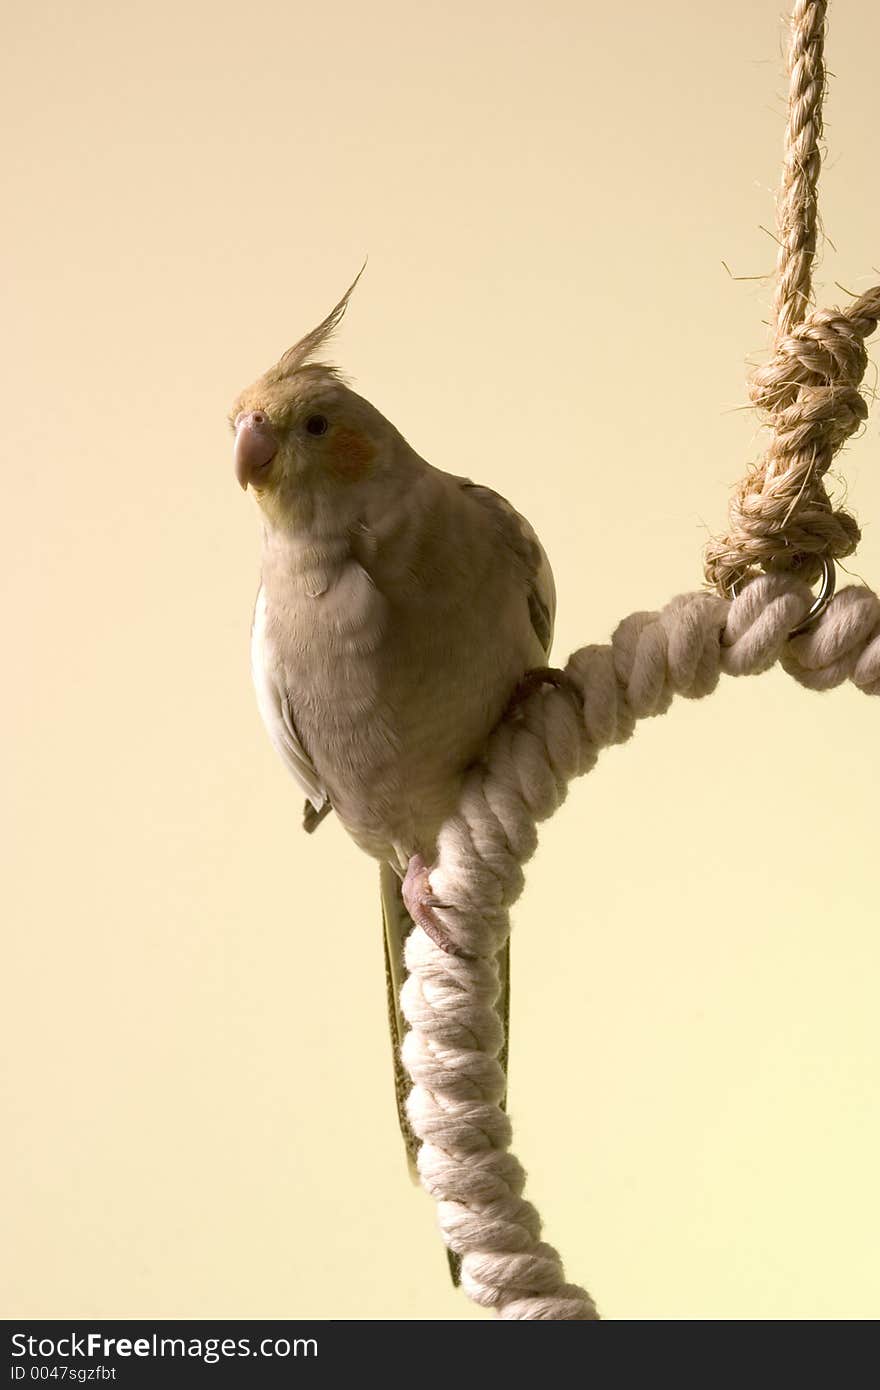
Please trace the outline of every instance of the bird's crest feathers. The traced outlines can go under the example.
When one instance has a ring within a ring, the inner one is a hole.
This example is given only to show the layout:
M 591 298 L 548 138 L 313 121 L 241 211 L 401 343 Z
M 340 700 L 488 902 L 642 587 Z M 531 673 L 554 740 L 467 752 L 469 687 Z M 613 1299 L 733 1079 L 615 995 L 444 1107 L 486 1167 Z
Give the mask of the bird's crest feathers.
M 304 369 L 311 368 L 340 377 L 338 370 L 330 364 L 315 362 L 315 357 L 328 342 L 338 327 L 345 313 L 350 298 L 366 267 L 366 260 L 354 280 L 343 296 L 321 323 L 285 352 L 269 375 L 276 382 Z

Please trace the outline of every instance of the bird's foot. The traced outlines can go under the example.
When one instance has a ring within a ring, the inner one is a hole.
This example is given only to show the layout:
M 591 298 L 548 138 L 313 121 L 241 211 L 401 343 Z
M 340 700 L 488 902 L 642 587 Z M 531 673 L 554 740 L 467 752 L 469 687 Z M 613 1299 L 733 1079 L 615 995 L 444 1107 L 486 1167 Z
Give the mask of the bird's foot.
M 544 685 L 549 685 L 557 689 L 565 690 L 574 697 L 580 710 L 583 703 L 583 696 L 574 679 L 565 670 L 548 667 L 535 667 L 526 672 L 513 691 L 503 716 L 504 720 L 513 715 L 529 697 Z
M 430 893 L 429 870 L 421 854 L 415 854 L 410 858 L 402 886 L 403 902 L 411 918 L 441 950 L 451 955 L 466 959 L 475 959 L 470 954 L 462 950 L 450 937 L 438 919 L 433 909 L 443 905 Z

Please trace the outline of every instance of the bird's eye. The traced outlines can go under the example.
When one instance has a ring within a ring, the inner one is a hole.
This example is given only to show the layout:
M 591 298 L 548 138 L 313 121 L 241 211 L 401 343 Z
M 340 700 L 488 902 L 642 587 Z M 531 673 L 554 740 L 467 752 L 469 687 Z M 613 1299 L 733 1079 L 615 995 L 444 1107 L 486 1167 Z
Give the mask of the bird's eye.
M 324 415 L 318 414 L 310 415 L 306 420 L 305 425 L 307 432 L 314 436 L 320 436 L 326 433 L 328 428 L 328 420 Z

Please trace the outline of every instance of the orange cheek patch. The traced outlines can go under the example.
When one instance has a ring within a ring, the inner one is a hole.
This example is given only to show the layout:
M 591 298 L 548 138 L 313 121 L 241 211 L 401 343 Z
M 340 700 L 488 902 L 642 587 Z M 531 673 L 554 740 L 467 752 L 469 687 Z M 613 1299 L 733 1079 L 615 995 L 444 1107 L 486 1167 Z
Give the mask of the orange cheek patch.
M 375 454 L 375 447 L 362 435 L 354 430 L 341 428 L 336 431 L 329 452 L 329 461 L 332 468 L 341 478 L 353 481 L 363 477 L 368 471 Z

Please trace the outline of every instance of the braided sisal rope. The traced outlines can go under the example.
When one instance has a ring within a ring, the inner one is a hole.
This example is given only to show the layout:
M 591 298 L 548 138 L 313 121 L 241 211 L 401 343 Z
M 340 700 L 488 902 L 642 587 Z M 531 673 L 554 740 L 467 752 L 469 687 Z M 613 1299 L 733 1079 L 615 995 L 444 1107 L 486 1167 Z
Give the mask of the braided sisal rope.
M 821 162 L 822 108 L 825 85 L 823 54 L 827 0 L 797 0 L 791 20 L 789 109 L 781 185 L 777 207 L 779 249 L 774 303 L 775 343 L 771 361 L 753 374 L 750 390 L 751 401 L 764 412 L 774 434 L 764 459 L 740 483 L 730 505 L 730 532 L 707 546 L 705 570 L 710 583 L 724 593 L 756 567 L 793 571 L 810 582 L 820 573 L 823 558 L 840 559 L 854 552 L 861 535 L 854 517 L 831 502 L 823 480 L 837 452 L 865 419 L 868 407 L 858 390 L 868 362 L 863 341 L 875 331 L 880 315 L 880 286 L 871 289 L 846 309 L 809 311 L 818 222 L 817 188 Z
M 508 910 L 523 888 L 523 866 L 536 848 L 538 824 L 560 807 L 571 779 L 592 769 L 602 748 L 628 740 L 638 719 L 664 713 L 675 695 L 698 699 L 714 691 L 720 676 L 764 672 L 777 661 L 803 685 L 820 691 L 849 680 L 868 694 L 880 694 L 880 598 L 864 587 L 844 588 L 804 634 L 789 638 L 811 610 L 809 585 L 825 558 L 850 554 L 860 535 L 853 519 L 832 507 L 821 482 L 833 456 L 864 418 L 867 409 L 858 389 L 867 362 L 864 343 L 880 317 L 880 287 L 861 297 L 846 311 L 817 311 L 805 321 L 817 227 L 816 195 L 824 72 L 822 53 L 826 4 L 797 0 L 792 23 L 790 112 L 779 214 L 780 241 L 774 357 L 754 378 L 752 397 L 767 413 L 775 433 L 764 463 L 744 480 L 731 507 L 732 533 L 709 548 L 706 575 L 725 593 L 745 577 L 751 581 L 734 600 L 703 592 L 676 597 L 661 613 L 635 613 L 620 623 L 609 645 L 583 647 L 569 658 L 565 687 L 538 690 L 495 730 L 482 762 L 466 775 L 457 813 L 442 826 L 430 882 L 444 930 L 461 956 L 442 950 L 418 927 L 407 939 L 402 1008 L 409 1026 L 401 1054 L 412 1083 L 407 1112 L 421 1145 L 418 1161 L 422 1183 L 435 1200 L 446 1245 L 461 1256 L 462 1284 L 471 1298 L 509 1320 L 597 1320 L 596 1306 L 585 1289 L 567 1283 L 557 1250 L 541 1241 L 539 1212 L 523 1195 L 525 1173 L 511 1151 L 510 1123 L 501 1106 L 506 1080 L 498 1060 L 503 1028 L 494 1004 L 500 988 L 495 960 L 510 931 Z

